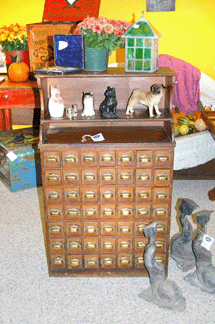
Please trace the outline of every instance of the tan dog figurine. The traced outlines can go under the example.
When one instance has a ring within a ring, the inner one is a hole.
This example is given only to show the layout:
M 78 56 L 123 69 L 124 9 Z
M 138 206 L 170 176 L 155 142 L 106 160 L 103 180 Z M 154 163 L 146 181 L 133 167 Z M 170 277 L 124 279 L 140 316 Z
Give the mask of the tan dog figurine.
M 155 84 L 151 86 L 151 91 L 147 92 L 143 92 L 138 89 L 133 90 L 133 91 L 129 99 L 128 104 L 126 110 L 126 114 L 128 115 L 133 113 L 134 111 L 134 107 L 137 103 L 142 104 L 148 106 L 149 110 L 149 115 L 150 117 L 154 117 L 153 111 L 153 107 L 154 107 L 157 115 L 160 115 L 161 113 L 158 108 L 158 105 L 164 93 L 165 86 L 161 84 Z

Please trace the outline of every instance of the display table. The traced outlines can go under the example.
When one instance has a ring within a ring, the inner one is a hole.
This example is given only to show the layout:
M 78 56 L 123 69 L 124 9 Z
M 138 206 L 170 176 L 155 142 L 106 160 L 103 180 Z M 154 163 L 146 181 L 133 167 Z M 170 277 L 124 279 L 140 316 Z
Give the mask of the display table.
M 206 131 L 196 133 L 191 135 L 181 136 L 175 138 L 176 144 L 174 156 L 174 165 L 173 169 L 178 170 L 190 168 L 203 164 L 215 158 L 215 142 L 210 132 L 206 130 Z
M 7 76 L 5 80 L 0 85 L 0 131 L 8 130 L 12 130 L 11 109 L 40 108 L 40 98 L 38 86 L 36 81 L 30 81 L 22 82 L 18 83 L 10 81 L 10 80 Z

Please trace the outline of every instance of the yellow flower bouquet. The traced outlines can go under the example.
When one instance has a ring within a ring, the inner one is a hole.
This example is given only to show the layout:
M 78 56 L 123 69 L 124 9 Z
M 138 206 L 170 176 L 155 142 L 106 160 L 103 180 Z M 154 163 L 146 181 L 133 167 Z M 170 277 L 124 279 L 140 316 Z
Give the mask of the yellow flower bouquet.
M 0 27 L 0 44 L 4 52 L 7 52 L 23 50 L 28 50 L 28 46 L 27 31 L 26 27 L 21 26 L 18 24 L 11 24 L 9 27 L 5 26 Z

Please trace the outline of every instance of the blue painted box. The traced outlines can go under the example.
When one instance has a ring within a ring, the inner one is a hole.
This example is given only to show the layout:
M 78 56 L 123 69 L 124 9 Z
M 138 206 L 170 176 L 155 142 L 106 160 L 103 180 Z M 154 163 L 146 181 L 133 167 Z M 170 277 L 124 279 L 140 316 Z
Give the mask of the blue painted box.
M 38 129 L 32 128 L 23 129 L 0 132 L 0 178 L 5 185 L 13 192 L 20 190 L 31 188 L 35 187 L 42 184 L 41 171 L 40 159 L 40 155 L 38 147 L 39 135 Z

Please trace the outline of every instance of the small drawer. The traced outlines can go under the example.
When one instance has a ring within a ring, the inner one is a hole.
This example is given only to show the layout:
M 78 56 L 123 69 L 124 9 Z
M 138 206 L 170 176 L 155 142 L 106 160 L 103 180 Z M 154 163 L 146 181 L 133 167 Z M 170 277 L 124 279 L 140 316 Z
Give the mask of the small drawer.
M 100 218 L 103 219 L 115 219 L 116 215 L 116 209 L 115 204 L 101 204 L 100 207 Z
M 103 167 L 114 166 L 115 166 L 116 163 L 115 152 L 114 150 L 108 150 L 104 151 L 101 151 L 99 154 L 99 165 Z
M 169 208 L 168 204 L 163 204 L 155 205 L 154 203 L 152 210 L 152 216 L 154 220 L 163 219 L 168 219 L 170 217 L 169 212 Z
M 65 241 L 61 239 L 50 239 L 49 242 L 50 252 L 53 253 L 64 253 L 66 252 Z
M 159 254 L 161 253 L 157 254 L 156 252 L 155 256 L 155 260 L 160 263 L 164 266 L 166 265 L 166 255 L 164 254 Z
M 116 255 L 114 254 L 102 254 L 101 257 L 101 267 L 104 268 L 116 268 Z
M 84 222 L 84 236 L 91 236 L 89 237 L 98 236 L 99 234 L 99 227 L 98 222 Z
M 138 219 L 150 219 L 151 215 L 151 205 L 149 204 L 143 204 L 140 203 L 136 204 L 135 214 L 135 218 Z
M 104 236 L 115 236 L 116 234 L 116 226 L 115 222 L 101 222 L 101 235 Z
M 153 181 L 152 174 L 152 170 L 148 169 L 137 169 L 136 172 L 136 185 L 139 186 L 151 186 L 153 182 L 152 179 Z
M 76 270 L 81 269 L 83 268 L 82 257 L 82 255 L 68 255 L 68 269 L 72 270 Z
M 170 189 L 167 187 L 159 187 L 161 188 L 156 187 L 158 188 L 153 188 L 153 202 L 156 203 L 160 204 L 161 203 L 166 203 L 170 201 Z
M 134 167 L 135 163 L 134 155 L 134 151 L 132 150 L 127 150 L 125 151 L 119 151 L 118 154 L 117 158 L 118 166 L 123 167 Z
M 81 209 L 80 205 L 75 204 L 73 205 L 67 205 L 66 203 L 65 208 L 65 218 L 69 220 L 79 220 L 81 217 Z
M 134 188 L 130 186 L 131 187 L 128 186 L 124 187 L 118 187 L 117 197 L 119 202 L 124 202 L 126 203 L 135 201 L 134 200 Z
M 62 203 L 62 189 L 59 187 L 51 187 L 49 188 L 45 188 L 45 195 L 47 203 L 49 204 Z
M 156 150 L 155 153 L 155 167 L 162 168 L 171 168 L 172 164 L 173 156 L 173 151 L 171 150 Z
M 86 205 L 82 205 L 82 213 L 83 219 L 87 220 L 91 220 L 98 219 L 99 215 L 99 206 L 98 206 L 94 204 L 90 205 L 92 204 L 88 204 Z
M 168 235 L 169 231 L 169 226 L 167 222 L 163 221 L 159 221 L 157 225 L 157 234 L 155 235 L 159 236 L 163 236 L 164 234 L 164 236 Z
M 81 222 L 66 222 L 66 232 L 67 236 L 81 236 L 82 234 L 82 229 Z
M 59 170 L 54 169 L 52 170 L 45 170 L 44 175 L 44 181 L 46 186 L 61 186 L 61 171 Z
M 135 198 L 137 203 L 138 202 L 151 202 L 152 198 L 152 191 L 151 187 L 136 187 Z
M 73 169 L 64 169 L 63 172 L 63 185 L 66 186 L 71 186 L 69 185 L 75 186 L 80 185 L 80 170 L 75 168 Z
M 139 221 L 135 222 L 135 235 L 138 236 L 142 236 L 144 235 L 144 231 L 143 230 L 146 225 L 148 225 L 148 222 L 146 221 L 137 222 Z
M 98 164 L 97 152 L 93 151 L 81 151 L 81 166 L 84 167 L 96 167 Z
M 81 200 L 80 194 L 80 190 L 77 186 L 75 187 L 65 187 L 63 188 L 64 192 L 64 199 L 66 203 L 79 203 Z
M 107 238 L 101 238 L 101 253 L 111 253 L 116 252 L 116 239 L 114 238 L 109 237 Z
M 118 211 L 117 216 L 118 214 L 118 219 L 133 219 L 134 215 L 134 207 L 132 203 L 119 203 L 118 206 Z
M 76 169 L 79 165 L 79 156 L 77 151 L 63 151 L 62 154 L 62 163 L 64 168 L 71 168 L 76 167 Z
M 133 223 L 132 221 L 122 222 L 119 221 L 118 224 L 118 236 L 124 236 L 122 237 L 132 236 L 133 234 Z
M 148 238 L 144 237 L 137 237 L 139 238 L 135 238 L 134 241 L 134 250 L 137 252 L 142 252 L 142 253 L 144 252 L 146 247 L 148 243 Z
M 82 169 L 81 175 L 81 179 L 82 185 L 96 185 L 98 184 L 98 180 L 97 169 L 95 168 L 88 169 L 84 168 L 86 169 Z
M 60 157 L 60 152 L 58 151 L 47 151 L 43 153 L 43 163 L 45 168 L 60 168 L 61 164 Z
M 152 168 L 153 166 L 153 151 L 137 151 L 137 164 L 136 162 L 137 168 Z
M 121 253 L 130 252 L 132 251 L 132 239 L 127 237 L 121 237 L 123 238 L 118 238 L 118 252 L 123 252 Z
M 97 254 L 91 254 L 89 255 L 85 255 L 84 258 L 84 267 L 87 269 L 92 269 L 99 268 L 99 258 Z
M 130 254 L 119 253 L 118 256 L 118 267 L 121 268 L 128 268 L 132 267 L 132 255 Z
M 50 238 L 55 237 L 64 237 L 64 227 L 63 222 L 50 222 L 47 224 L 48 230 L 48 234 Z
M 102 203 L 105 202 L 115 202 L 116 198 L 115 193 L 115 186 L 103 186 L 101 187 L 100 188 L 100 200 Z
M 114 168 L 103 168 L 99 170 L 99 179 L 100 185 L 114 185 L 116 182 L 116 172 Z
M 91 187 L 93 186 L 85 186 L 87 187 L 82 187 L 81 190 L 81 198 L 83 203 L 93 203 L 98 201 L 98 190 L 97 186 Z
M 71 254 L 80 254 L 82 251 L 82 242 L 80 238 L 76 237 L 74 238 L 68 238 L 67 241 L 67 252 Z
M 48 205 L 47 210 L 47 215 L 48 219 L 52 220 L 56 220 L 63 219 L 63 209 L 62 205 L 57 205 L 57 204 L 55 205 L 51 204 L 53 205 Z
M 168 170 L 163 169 L 165 170 L 155 170 L 154 175 L 154 185 L 157 186 L 169 186 L 171 182 L 171 179 L 170 170 L 166 169 Z
M 98 238 L 86 238 L 85 240 L 84 238 L 84 242 L 83 246 L 84 252 L 86 252 L 93 253 L 98 252 L 99 248 L 99 245 Z
M 134 170 L 131 168 L 120 168 L 122 169 L 118 169 L 117 179 L 117 183 L 120 185 L 133 185 L 134 183 Z
M 138 254 L 139 253 L 135 254 L 134 259 L 134 263 L 136 268 L 144 268 L 145 266 L 144 261 L 144 257 L 142 253 Z
M 56 254 L 51 254 L 50 257 L 50 265 L 52 270 L 56 270 L 60 269 L 59 270 L 67 268 L 66 267 L 66 256 L 64 254 L 60 255 Z

